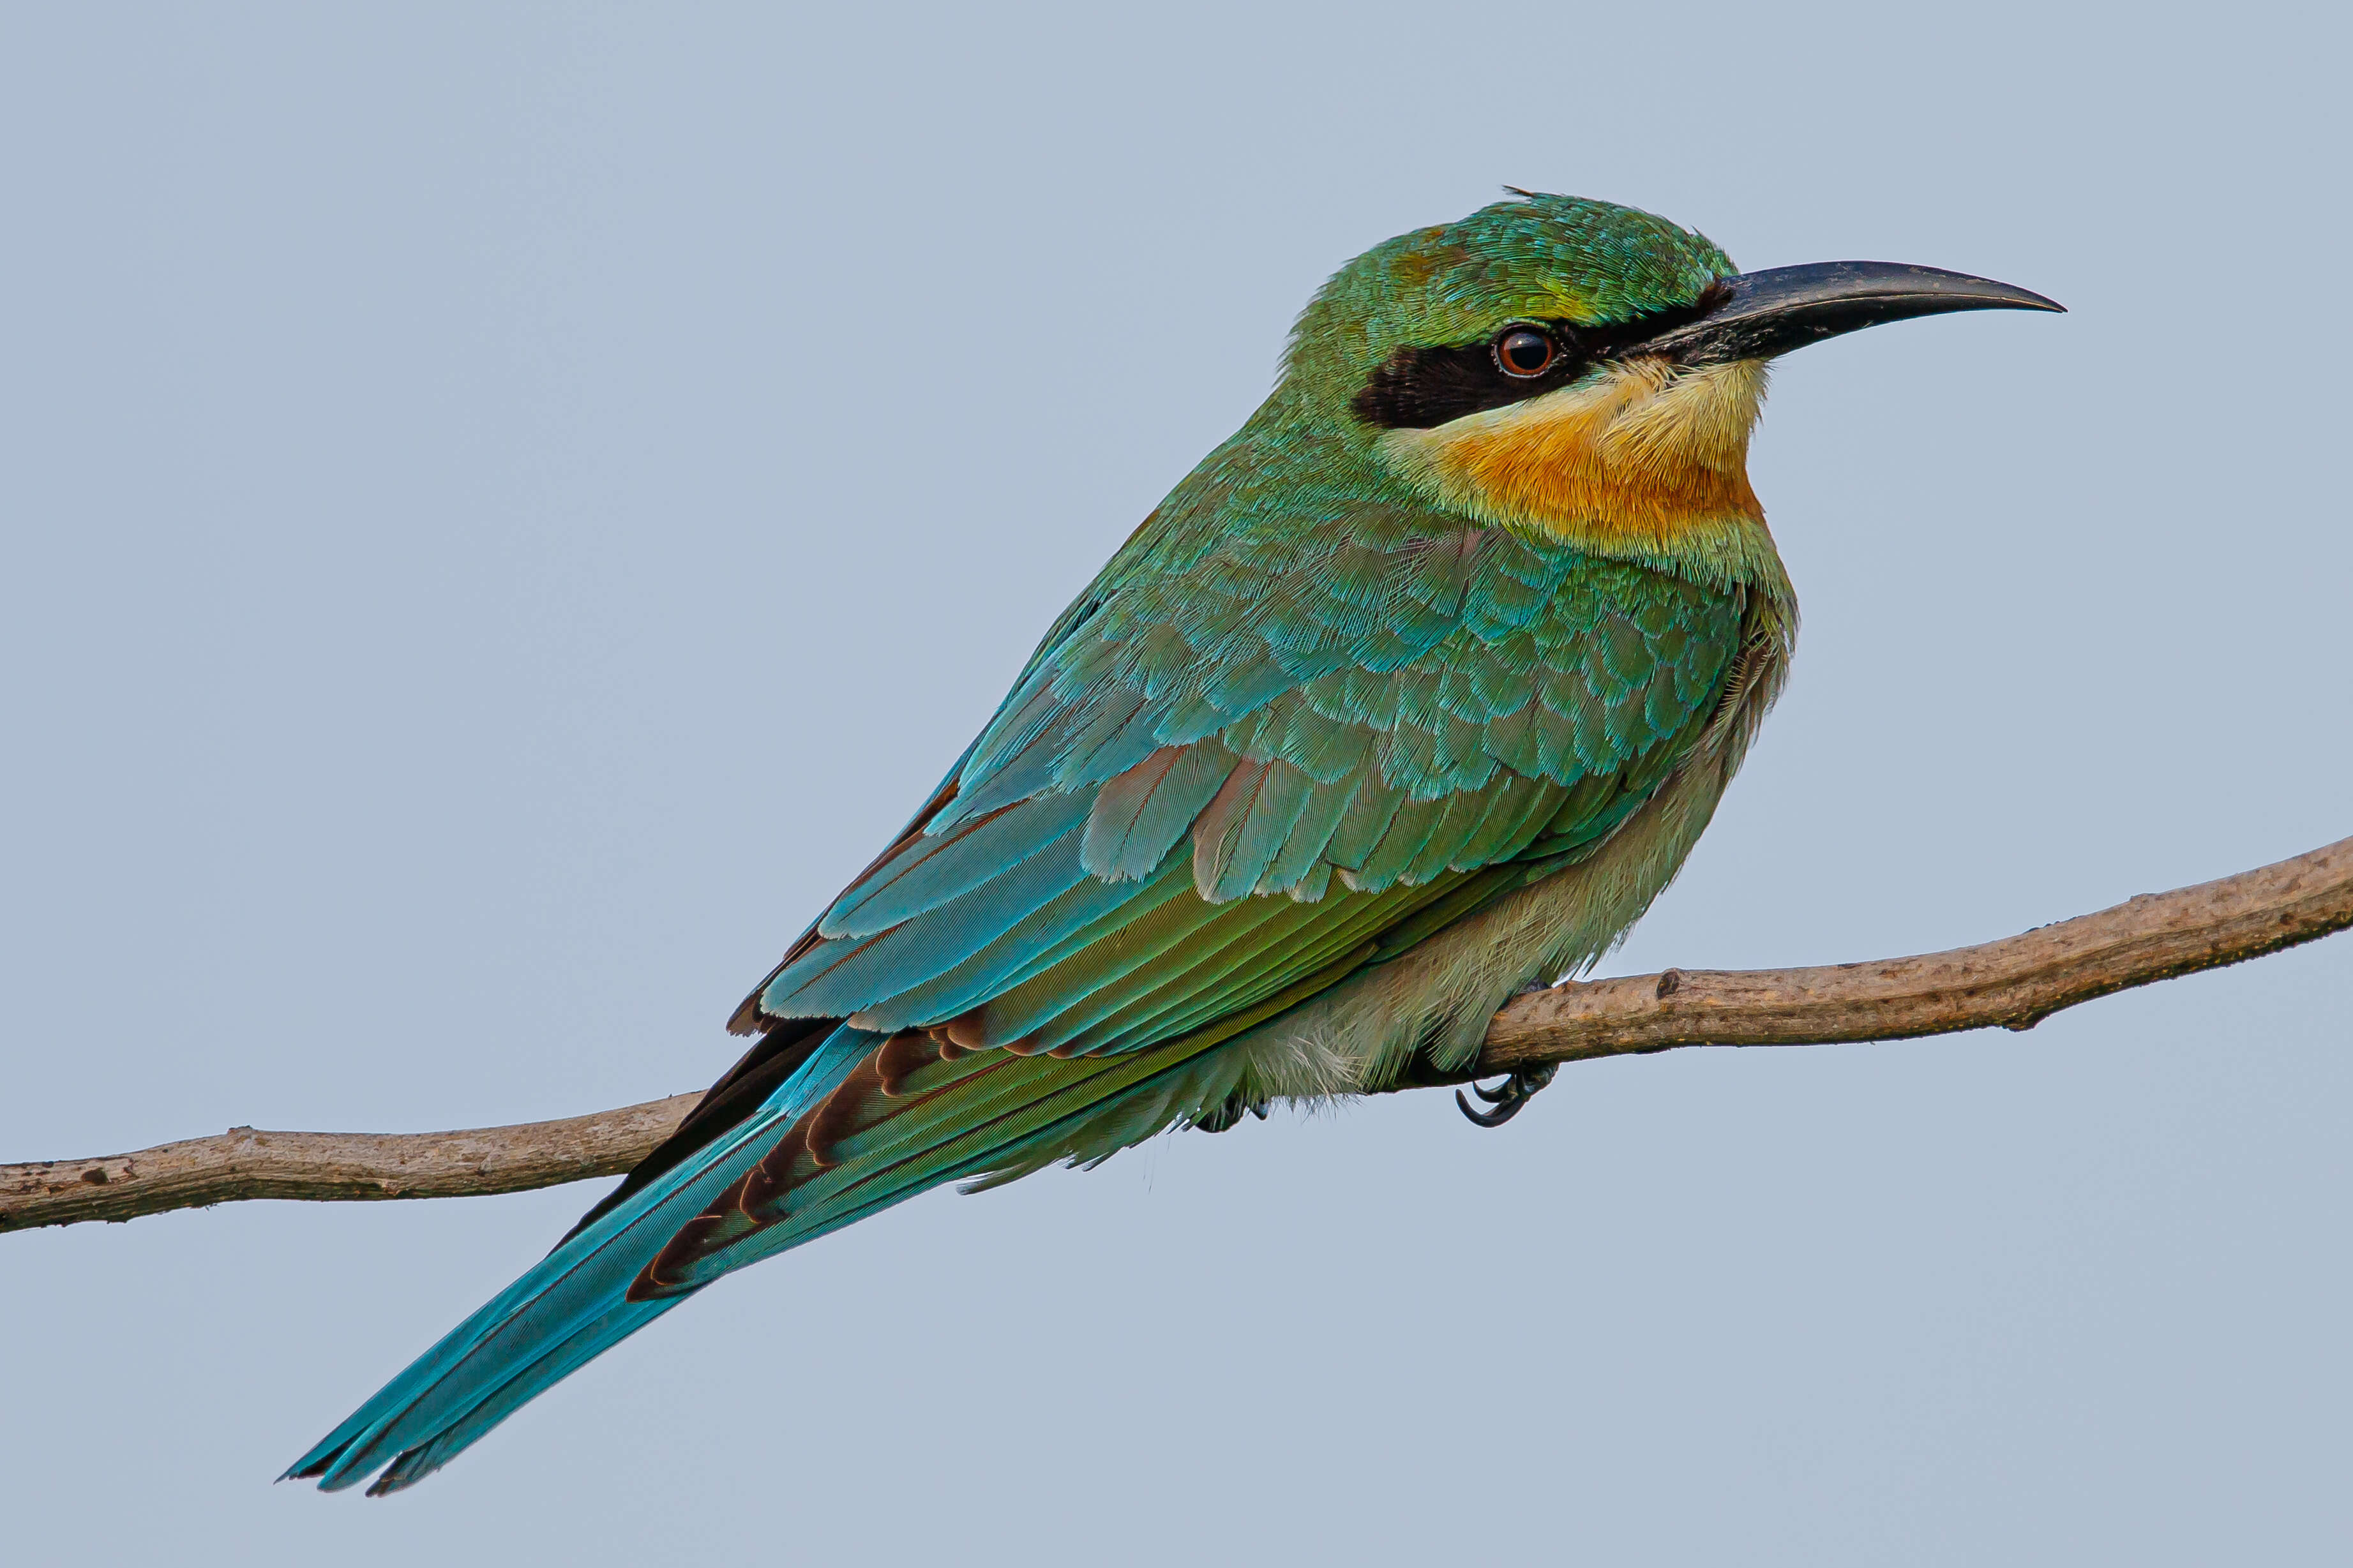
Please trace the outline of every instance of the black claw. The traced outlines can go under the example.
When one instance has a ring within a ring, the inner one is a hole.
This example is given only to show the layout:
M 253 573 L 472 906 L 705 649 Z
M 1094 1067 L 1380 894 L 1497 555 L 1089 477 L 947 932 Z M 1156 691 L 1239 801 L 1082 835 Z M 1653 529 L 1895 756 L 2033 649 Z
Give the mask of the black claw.
M 1491 1111 L 1483 1111 L 1474 1109 L 1459 1089 L 1456 1094 L 1458 1106 L 1468 1120 L 1482 1128 L 1493 1128 L 1501 1126 L 1514 1116 L 1525 1103 L 1525 1100 L 1505 1100 Z
M 1556 1064 L 1544 1063 L 1534 1068 L 1513 1072 L 1498 1088 L 1491 1091 L 1474 1081 L 1470 1086 L 1472 1092 L 1495 1109 L 1484 1112 L 1475 1109 L 1458 1089 L 1456 1100 L 1463 1114 L 1475 1124 L 1487 1128 L 1500 1127 L 1515 1116 L 1530 1099 L 1550 1082 L 1556 1070 Z

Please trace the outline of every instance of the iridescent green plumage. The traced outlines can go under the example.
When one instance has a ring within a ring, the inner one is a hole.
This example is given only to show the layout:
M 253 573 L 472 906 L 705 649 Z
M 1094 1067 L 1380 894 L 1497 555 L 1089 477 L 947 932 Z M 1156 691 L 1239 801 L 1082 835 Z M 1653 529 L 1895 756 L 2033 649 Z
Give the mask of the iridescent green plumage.
M 1380 246 L 1340 272 L 1302 315 L 1278 388 L 1145 522 L 1050 632 L 996 716 L 897 840 L 821 916 L 735 1016 L 762 1038 L 678 1131 L 534 1270 L 446 1338 L 293 1467 L 327 1486 L 413 1484 L 588 1358 L 719 1276 L 948 1180 L 1004 1181 L 1059 1160 L 1090 1163 L 1178 1124 L 1221 1127 L 1275 1100 L 1376 1090 L 1466 1069 L 1499 1003 L 1604 952 L 1672 876 L 1711 813 L 1780 681 L 1795 619 L 1788 585 L 1740 468 L 1762 384 L 1757 352 L 1779 311 L 1852 310 L 1858 284 L 1767 274 L 1743 279 L 1709 242 L 1643 213 L 1569 198 L 1528 196 Z M 1490 340 L 1532 333 L 1543 364 L 1523 370 Z

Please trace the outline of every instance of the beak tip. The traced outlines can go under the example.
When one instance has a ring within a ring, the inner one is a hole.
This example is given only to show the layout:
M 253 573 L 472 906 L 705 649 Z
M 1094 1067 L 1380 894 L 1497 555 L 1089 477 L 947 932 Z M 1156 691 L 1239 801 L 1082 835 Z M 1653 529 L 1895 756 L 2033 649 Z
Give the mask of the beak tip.
M 1964 287 L 1959 292 L 1965 295 L 1975 293 L 1977 308 L 2023 310 L 2044 313 L 2068 314 L 2067 308 L 2056 300 L 2030 289 L 1989 279 L 1963 274 L 1941 274 L 1931 268 L 1914 268 L 1916 272 L 1943 278 Z M 1963 304 L 1955 308 L 1968 309 L 1970 305 Z
M 1987 290 L 1986 303 L 1996 308 L 2005 307 L 2050 313 L 2068 313 L 2066 308 L 2056 300 L 2030 289 L 1989 279 L 1965 278 L 1963 281 L 1981 286 Z

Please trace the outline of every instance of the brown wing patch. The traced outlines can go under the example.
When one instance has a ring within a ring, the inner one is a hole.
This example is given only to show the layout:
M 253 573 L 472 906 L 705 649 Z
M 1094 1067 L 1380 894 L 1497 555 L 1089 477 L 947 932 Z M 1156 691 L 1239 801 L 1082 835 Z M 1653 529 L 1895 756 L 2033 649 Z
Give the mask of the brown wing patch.
M 791 1216 L 793 1193 L 841 1162 L 839 1145 L 846 1140 L 922 1108 L 941 1094 L 1020 1065 L 1022 1058 L 997 1052 L 980 1057 L 944 1045 L 926 1032 L 910 1032 L 887 1039 L 847 1075 L 834 1089 L 790 1125 L 771 1150 L 677 1233 L 629 1286 L 628 1300 L 648 1301 L 693 1288 L 686 1271 L 702 1258 Z

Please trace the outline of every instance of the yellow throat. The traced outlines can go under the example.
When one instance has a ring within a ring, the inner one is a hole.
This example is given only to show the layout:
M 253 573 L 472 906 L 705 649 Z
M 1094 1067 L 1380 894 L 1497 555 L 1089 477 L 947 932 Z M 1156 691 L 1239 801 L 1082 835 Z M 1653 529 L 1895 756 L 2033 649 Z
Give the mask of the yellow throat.
M 1466 416 L 1433 428 L 1389 430 L 1379 442 L 1386 459 L 1445 504 L 1503 525 L 1538 531 L 1599 554 L 1649 556 L 1674 554 L 1763 532 L 1764 513 L 1745 473 L 1749 440 L 1766 393 L 1767 369 L 1763 362 L 1748 360 L 1685 370 L 1655 359 L 1637 358 L 1609 365 L 1601 376 L 1499 409 Z

